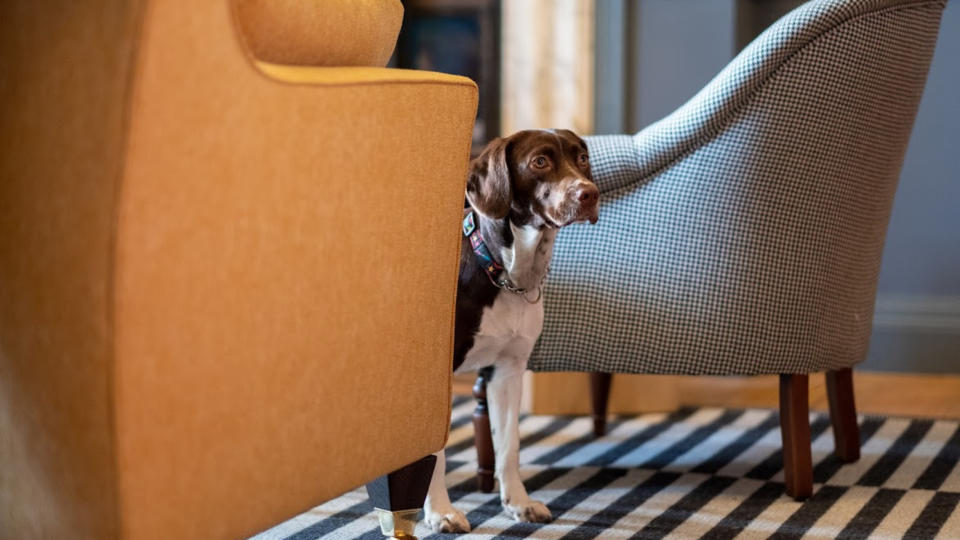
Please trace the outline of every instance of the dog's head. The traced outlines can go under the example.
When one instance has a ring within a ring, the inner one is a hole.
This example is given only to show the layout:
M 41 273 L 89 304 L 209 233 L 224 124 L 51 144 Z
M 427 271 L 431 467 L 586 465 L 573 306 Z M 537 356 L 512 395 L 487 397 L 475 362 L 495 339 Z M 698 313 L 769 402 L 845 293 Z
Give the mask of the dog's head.
M 518 132 L 508 137 L 496 139 L 488 144 L 480 156 L 472 161 L 467 183 L 467 198 L 474 209 L 489 218 L 500 219 L 507 217 L 516 225 L 558 228 L 579 221 L 597 222 L 599 191 L 592 179 L 586 143 L 570 130 L 529 130 Z

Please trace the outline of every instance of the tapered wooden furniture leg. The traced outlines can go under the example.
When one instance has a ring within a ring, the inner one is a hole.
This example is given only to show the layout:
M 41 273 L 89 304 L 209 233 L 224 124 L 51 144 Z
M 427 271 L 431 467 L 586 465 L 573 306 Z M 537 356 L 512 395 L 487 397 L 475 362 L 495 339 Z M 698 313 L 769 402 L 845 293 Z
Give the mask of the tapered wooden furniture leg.
M 612 374 L 599 372 L 590 372 L 590 386 L 593 426 L 593 432 L 595 437 L 600 437 L 605 434 L 609 396 L 612 379 Z
M 379 517 L 382 533 L 387 537 L 415 540 L 414 529 L 418 519 L 418 515 L 423 506 L 437 458 L 432 454 L 413 463 L 368 483 L 366 487 L 369 498 Z
M 860 442 L 859 427 L 857 421 L 851 368 L 833 371 L 829 371 L 825 374 L 831 421 L 835 440 L 835 453 L 838 458 L 847 463 L 857 461 L 860 456 Z
M 811 442 L 809 419 L 808 388 L 809 378 L 807 374 L 781 374 L 780 379 L 780 418 L 783 448 L 783 455 L 786 489 L 787 494 L 797 500 L 804 500 L 812 495 L 812 475 Z
M 495 456 L 493 447 L 486 395 L 487 383 L 491 374 L 488 367 L 480 370 L 473 388 L 473 394 L 476 399 L 477 403 L 473 416 L 473 421 L 475 436 L 475 444 L 478 462 L 477 474 L 478 486 L 481 492 L 489 493 L 493 491 L 494 485 Z

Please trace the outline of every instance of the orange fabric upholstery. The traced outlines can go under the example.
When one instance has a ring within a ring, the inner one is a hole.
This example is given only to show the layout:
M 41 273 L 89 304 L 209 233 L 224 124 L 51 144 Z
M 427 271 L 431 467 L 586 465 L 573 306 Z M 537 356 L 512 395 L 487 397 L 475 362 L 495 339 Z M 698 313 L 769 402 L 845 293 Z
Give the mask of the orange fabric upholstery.
M 308 66 L 365 66 L 384 67 L 391 56 L 402 23 L 403 7 L 399 0 L 235 0 L 235 12 L 238 25 L 247 46 L 256 59 L 267 62 Z M 322 10 L 316 8 L 318 3 L 322 4 Z
M 242 538 L 443 447 L 449 418 L 449 384 L 461 206 L 477 92 L 475 84 L 461 77 L 367 67 L 341 68 L 279 66 L 250 60 L 239 38 L 235 9 L 227 2 L 90 0 L 57 7 L 27 1 L 0 4 L 0 380 L 0 539 L 79 538 L 89 539 Z M 339 3 L 315 2 L 321 13 Z

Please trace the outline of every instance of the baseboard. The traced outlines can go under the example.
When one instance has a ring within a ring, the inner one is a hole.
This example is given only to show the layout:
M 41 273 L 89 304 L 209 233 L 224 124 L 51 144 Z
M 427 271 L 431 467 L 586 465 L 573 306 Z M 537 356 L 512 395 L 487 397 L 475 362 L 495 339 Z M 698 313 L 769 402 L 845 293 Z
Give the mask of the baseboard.
M 673 410 L 680 406 L 706 406 L 740 408 L 777 408 L 779 404 L 779 376 L 735 377 L 633 375 L 614 375 L 609 406 L 610 415 Z M 858 413 L 918 417 L 960 418 L 960 375 L 881 373 L 854 370 L 854 384 Z M 564 414 L 585 415 L 590 413 L 588 374 L 565 372 L 561 373 L 536 373 L 531 375 L 525 388 L 530 413 L 538 414 Z M 812 410 L 828 410 L 824 377 L 820 374 L 810 375 L 810 406 Z
M 907 330 L 928 333 L 939 333 L 960 336 L 960 296 L 936 296 L 879 294 L 875 306 L 874 329 L 881 331 L 903 331 Z
M 879 295 L 875 307 L 874 324 L 868 356 L 862 367 L 868 370 L 914 373 L 934 373 L 941 374 L 960 373 L 960 296 L 939 296 Z

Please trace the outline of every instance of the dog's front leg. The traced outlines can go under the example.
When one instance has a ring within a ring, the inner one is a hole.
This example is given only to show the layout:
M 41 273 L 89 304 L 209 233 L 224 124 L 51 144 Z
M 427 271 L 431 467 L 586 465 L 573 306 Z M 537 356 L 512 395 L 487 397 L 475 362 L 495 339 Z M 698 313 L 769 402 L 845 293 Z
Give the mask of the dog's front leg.
M 424 508 L 425 520 L 430 528 L 436 533 L 465 533 L 470 531 L 470 526 L 463 512 L 452 506 L 445 483 L 445 451 L 442 450 L 434 454 L 437 458 L 435 468 L 432 475 Z
M 512 360 L 497 363 L 487 387 L 487 396 L 496 461 L 495 475 L 500 484 L 501 501 L 505 511 L 518 521 L 545 522 L 551 520 L 551 514 L 543 503 L 530 499 L 519 475 L 519 439 L 518 418 L 521 401 L 523 373 L 526 361 Z

